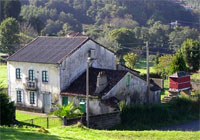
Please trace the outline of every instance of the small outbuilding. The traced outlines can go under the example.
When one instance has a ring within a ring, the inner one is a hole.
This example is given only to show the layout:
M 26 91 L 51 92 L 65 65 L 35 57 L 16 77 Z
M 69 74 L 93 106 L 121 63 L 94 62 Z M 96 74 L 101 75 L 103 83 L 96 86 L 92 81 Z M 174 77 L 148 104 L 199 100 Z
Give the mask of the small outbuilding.
M 187 92 L 185 93 L 190 94 L 191 87 L 190 78 L 190 74 L 189 74 L 185 72 L 177 72 L 169 76 L 169 92 L 172 93 L 180 93 L 182 91 Z

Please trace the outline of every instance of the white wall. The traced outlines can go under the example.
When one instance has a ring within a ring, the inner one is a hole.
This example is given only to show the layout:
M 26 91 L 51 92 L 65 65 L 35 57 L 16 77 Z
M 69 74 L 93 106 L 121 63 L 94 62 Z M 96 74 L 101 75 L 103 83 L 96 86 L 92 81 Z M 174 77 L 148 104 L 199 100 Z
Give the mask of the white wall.
M 109 106 L 107 106 L 100 102 L 101 101 L 97 98 L 89 98 L 89 111 L 90 115 L 94 115 L 103 114 L 114 112 L 115 108 L 113 108 Z M 80 99 L 85 99 L 86 101 L 85 97 L 71 96 L 67 96 L 68 98 L 68 103 L 73 102 L 74 102 L 74 104 L 78 106 L 80 102 Z
M 109 99 L 111 97 L 115 97 L 120 100 L 125 100 L 129 103 L 141 102 L 142 103 L 146 102 L 146 94 L 147 86 L 146 81 L 128 72 L 116 85 L 116 86 L 111 89 L 106 95 L 101 98 L 104 99 Z M 159 96 L 155 96 L 155 92 L 150 91 L 150 101 L 154 101 L 159 102 L 160 98 L 160 92 L 159 90 L 156 94 Z M 130 75 L 130 85 L 128 86 L 126 86 L 126 76 L 129 75 Z
M 90 40 L 87 42 L 81 47 L 65 59 L 59 67 L 61 76 L 60 75 L 61 90 L 63 90 L 65 89 L 77 78 L 86 70 L 86 64 L 88 53 L 88 52 L 90 49 L 94 49 L 95 51 L 95 56 L 96 60 L 93 60 L 91 63 L 93 67 L 97 68 L 112 69 L 116 69 L 116 57 L 113 53 L 106 49 L 100 46 L 94 42 Z
M 46 92 L 50 92 L 52 96 L 52 94 L 60 94 L 60 83 L 59 77 L 58 65 L 54 64 L 42 64 L 36 63 L 18 62 L 10 61 L 7 63 L 8 71 L 8 89 L 11 100 L 16 102 L 16 92 L 18 89 L 22 91 L 23 96 L 22 97 L 22 103 L 26 106 L 31 107 L 35 107 L 42 108 L 43 104 L 43 97 L 42 93 Z M 36 104 L 32 105 L 30 103 L 30 96 L 29 91 L 25 89 L 26 77 L 28 77 L 28 71 L 29 69 L 33 69 L 35 74 L 35 78 L 39 79 L 38 80 L 38 84 L 39 89 L 36 93 Z M 47 70 L 49 79 L 48 83 L 43 83 L 42 80 L 42 70 Z M 17 78 L 16 80 L 16 68 L 20 68 L 21 69 L 22 79 L 18 80 Z

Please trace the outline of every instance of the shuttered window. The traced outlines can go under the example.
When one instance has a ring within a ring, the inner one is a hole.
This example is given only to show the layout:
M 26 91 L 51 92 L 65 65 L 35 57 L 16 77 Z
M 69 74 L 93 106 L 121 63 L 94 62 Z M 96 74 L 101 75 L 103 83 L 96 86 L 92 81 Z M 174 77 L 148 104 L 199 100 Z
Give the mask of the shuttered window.
M 16 79 L 21 79 L 21 72 L 20 68 L 16 68 Z
M 30 104 L 35 104 L 35 92 L 30 92 Z
M 42 82 L 48 82 L 48 71 L 42 71 Z
M 18 90 L 17 93 L 17 102 L 22 102 L 22 94 L 20 90 Z
M 32 80 L 33 82 L 34 78 L 34 70 L 29 70 L 29 80 Z

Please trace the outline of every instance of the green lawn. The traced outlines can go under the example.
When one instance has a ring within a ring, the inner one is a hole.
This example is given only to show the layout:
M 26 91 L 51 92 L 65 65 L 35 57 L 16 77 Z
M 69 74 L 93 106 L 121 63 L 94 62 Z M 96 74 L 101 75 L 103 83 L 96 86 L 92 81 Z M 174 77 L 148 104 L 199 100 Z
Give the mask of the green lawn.
M 58 127 L 50 129 L 49 130 L 50 133 L 46 134 L 39 132 L 38 133 L 39 128 L 29 128 L 31 127 L 25 128 L 16 128 L 0 127 L 0 139 L 3 140 L 55 140 L 173 140 L 199 140 L 200 132 L 191 132 L 183 131 L 185 132 L 177 131 L 115 131 L 99 130 L 89 129 L 84 127 L 80 128 L 76 126 L 71 126 L 67 127 Z
M 41 116 L 37 114 L 32 114 L 24 112 L 16 112 L 16 120 L 17 120 L 21 122 L 32 124 L 44 127 L 47 127 L 47 117 L 45 116 Z M 49 126 L 50 128 L 60 126 L 62 125 L 62 121 L 59 118 L 49 117 Z M 31 120 L 32 119 L 34 120 Z
M 27 113 L 21 112 L 16 111 L 16 120 L 20 121 L 29 120 L 27 119 L 32 119 L 36 118 L 41 117 L 40 115 Z
M 146 67 L 146 61 L 143 57 L 139 62 L 137 62 L 135 66 L 135 70 L 139 71 L 141 74 L 146 74 L 146 70 L 147 72 Z M 150 69 L 150 73 L 154 73 L 155 72 L 155 68 L 154 70 L 153 66 L 154 65 L 153 62 L 150 61 L 149 64 Z
M 6 89 L 8 85 L 7 74 L 7 65 L 1 65 L 0 63 L 0 81 L 4 82 L 3 83 L 3 85 Z

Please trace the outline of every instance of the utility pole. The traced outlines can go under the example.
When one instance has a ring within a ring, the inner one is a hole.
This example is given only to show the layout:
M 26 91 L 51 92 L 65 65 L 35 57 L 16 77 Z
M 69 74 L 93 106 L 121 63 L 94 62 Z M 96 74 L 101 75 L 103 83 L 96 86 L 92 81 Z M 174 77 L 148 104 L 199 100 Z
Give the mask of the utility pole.
M 87 126 L 89 129 L 89 64 L 91 60 L 91 59 L 89 56 L 87 59 L 87 63 L 86 78 L 86 120 Z
M 146 78 L 147 84 L 147 103 L 150 103 L 149 99 L 150 95 L 149 97 L 150 92 L 150 88 L 149 75 L 149 43 L 147 40 L 146 45 L 146 60 L 147 74 Z

